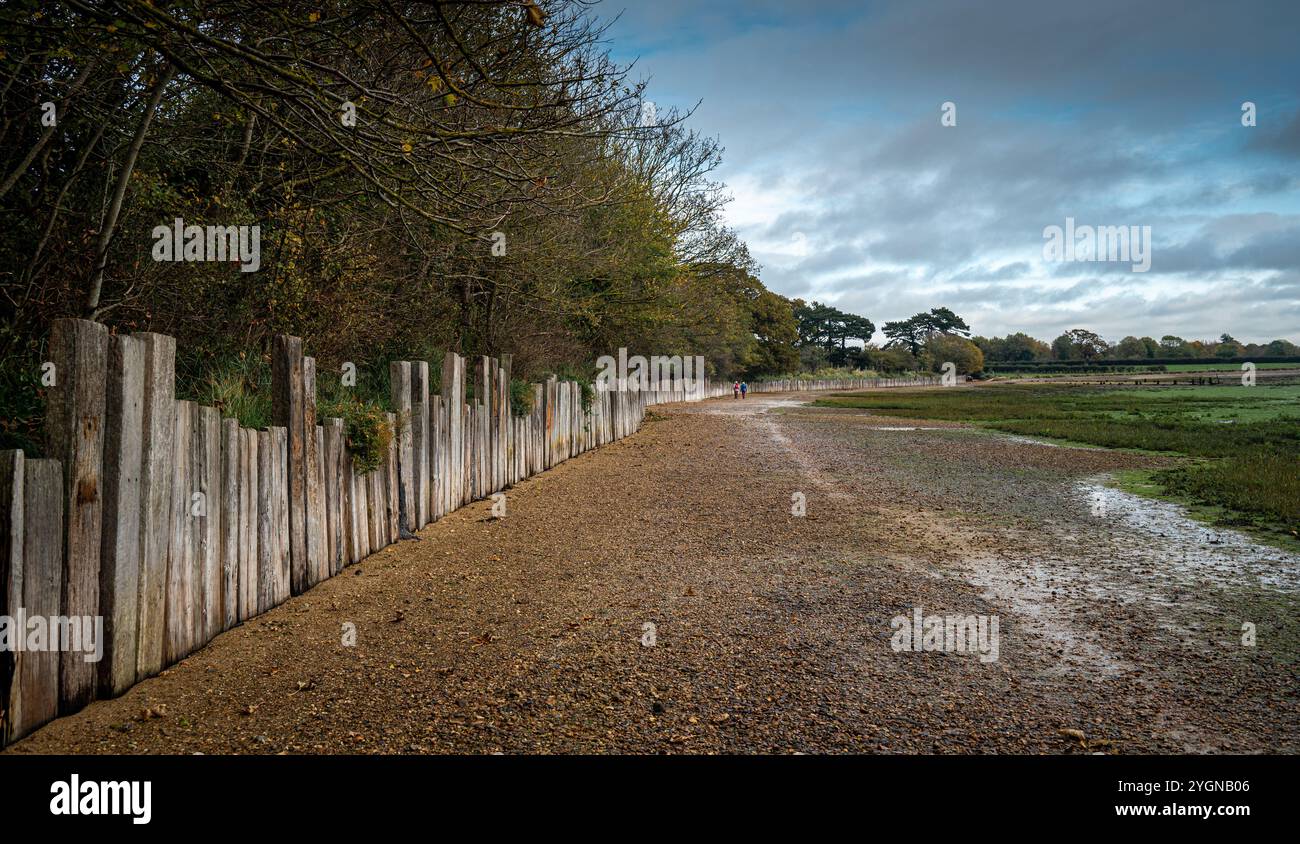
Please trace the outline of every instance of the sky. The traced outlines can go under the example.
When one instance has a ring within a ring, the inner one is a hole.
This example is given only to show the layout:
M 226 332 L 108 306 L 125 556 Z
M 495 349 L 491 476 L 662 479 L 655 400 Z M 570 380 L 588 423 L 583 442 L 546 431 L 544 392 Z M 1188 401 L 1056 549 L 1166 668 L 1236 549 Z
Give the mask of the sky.
M 657 111 L 699 104 L 688 125 L 725 146 L 724 163 L 715 174 L 734 198 L 724 213 L 760 265 L 763 284 L 782 295 L 820 301 L 883 323 L 938 306 L 950 307 L 985 337 L 1021 331 L 1048 341 L 1070 328 L 1087 328 L 1114 342 L 1127 335 L 1211 340 L 1226 332 L 1244 342 L 1300 341 L 1300 0 L 1218 2 L 1147 0 L 1068 2 L 1029 0 L 862 2 L 771 0 L 602 0 L 593 11 L 609 23 L 608 46 L 647 86 Z M 1137 273 L 1134 261 L 1063 261 L 1045 253 L 1045 230 L 1068 223 L 1081 227 L 1137 226 L 1137 243 L 1149 244 L 1150 269 Z M 1253 103 L 1255 126 L 1243 126 L 1246 102 Z M 956 124 L 943 126 L 945 102 Z

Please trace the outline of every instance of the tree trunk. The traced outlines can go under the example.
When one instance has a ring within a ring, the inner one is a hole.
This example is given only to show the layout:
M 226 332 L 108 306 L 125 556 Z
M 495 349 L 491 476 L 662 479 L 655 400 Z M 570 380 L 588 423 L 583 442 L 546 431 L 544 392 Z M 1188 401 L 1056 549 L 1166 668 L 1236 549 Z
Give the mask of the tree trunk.
M 107 261 L 109 247 L 123 203 L 124 195 L 150 124 L 167 85 L 174 73 L 174 67 L 169 62 L 162 67 L 134 138 L 128 152 L 103 224 L 97 248 L 95 266 L 90 281 L 90 290 L 87 298 L 85 310 L 91 320 L 98 315 L 104 273 Z

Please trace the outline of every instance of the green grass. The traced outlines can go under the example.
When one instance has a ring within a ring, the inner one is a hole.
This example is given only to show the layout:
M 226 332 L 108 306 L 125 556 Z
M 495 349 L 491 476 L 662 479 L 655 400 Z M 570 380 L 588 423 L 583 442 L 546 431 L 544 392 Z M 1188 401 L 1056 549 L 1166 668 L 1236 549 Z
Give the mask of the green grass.
M 212 362 L 202 373 L 193 378 L 186 377 L 182 367 L 177 386 L 177 398 L 193 401 L 201 405 L 216 407 L 223 417 L 233 417 L 244 427 L 254 429 L 266 428 L 272 425 L 271 373 L 269 364 L 256 355 L 241 353 Z
M 1300 386 L 1113 387 L 1007 383 L 975 389 L 950 389 L 842 394 L 816 402 L 822 406 L 863 408 L 885 416 L 962 421 L 1005 432 L 1100 446 L 1184 455 L 1198 459 L 1152 475 L 1151 480 L 1162 494 L 1224 511 L 1219 521 L 1300 536 Z

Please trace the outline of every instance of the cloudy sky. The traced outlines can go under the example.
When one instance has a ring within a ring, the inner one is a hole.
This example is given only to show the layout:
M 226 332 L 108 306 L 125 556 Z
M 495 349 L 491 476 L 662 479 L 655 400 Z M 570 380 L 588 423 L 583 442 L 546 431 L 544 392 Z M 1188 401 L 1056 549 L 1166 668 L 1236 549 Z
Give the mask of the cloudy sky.
M 604 0 L 596 9 L 607 20 L 622 12 L 608 33 L 616 57 L 637 62 L 632 75 L 650 80 L 649 97 L 659 107 L 700 105 L 690 124 L 727 147 L 719 176 L 734 197 L 726 215 L 761 264 L 764 284 L 783 295 L 823 301 L 870 318 L 878 325 L 936 306 L 952 307 L 982 335 L 1022 330 L 1047 340 L 1072 327 L 1090 328 L 1113 341 L 1129 334 L 1209 339 L 1227 331 L 1243 341 L 1300 340 L 1300 1 L 1101 0 L 1087 2 L 922 0 L 900 2 L 756 0 Z M 1045 261 L 1044 227 L 1064 224 L 1069 216 L 1079 226 L 1151 226 L 1151 267 L 1141 274 L 1130 263 Z M 1255 103 L 1257 126 L 1242 126 L 1243 102 Z M 955 104 L 956 126 L 940 125 L 943 103 Z

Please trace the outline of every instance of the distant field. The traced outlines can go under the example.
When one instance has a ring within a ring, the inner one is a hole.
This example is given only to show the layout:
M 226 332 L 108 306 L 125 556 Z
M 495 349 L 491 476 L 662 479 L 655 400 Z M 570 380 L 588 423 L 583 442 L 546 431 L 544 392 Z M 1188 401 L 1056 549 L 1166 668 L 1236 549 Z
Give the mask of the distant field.
M 822 406 L 862 408 L 886 416 L 963 421 L 1006 432 L 1101 446 L 1175 453 L 1195 458 L 1176 468 L 1156 473 L 1153 479 L 1166 494 L 1206 506 L 1225 508 L 1228 522 L 1300 536 L 1300 386 L 1109 387 L 1056 384 L 1002 383 L 977 388 L 841 394 L 816 402 Z
M 1206 363 L 1198 363 L 1194 364 L 1170 364 L 1165 367 L 1167 372 L 1221 371 L 1240 372 L 1242 364 Z M 1300 364 L 1294 363 L 1258 363 L 1256 369 L 1300 369 Z

